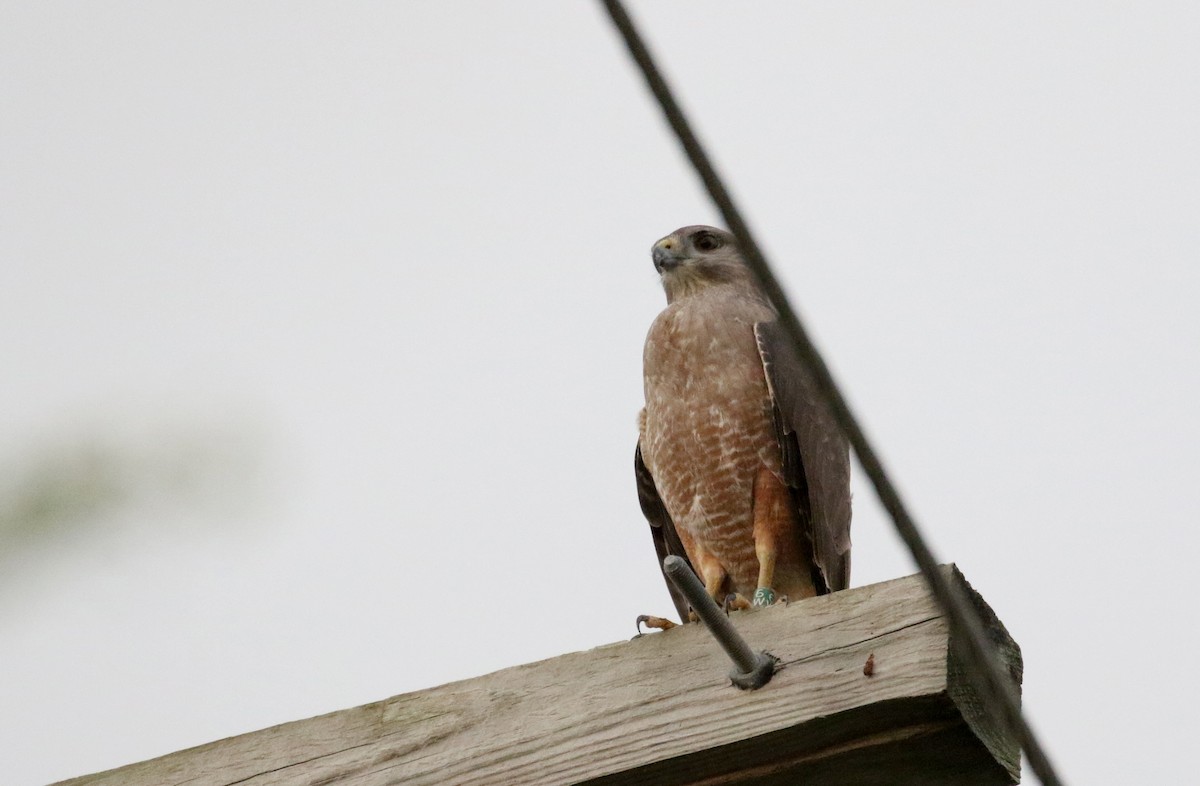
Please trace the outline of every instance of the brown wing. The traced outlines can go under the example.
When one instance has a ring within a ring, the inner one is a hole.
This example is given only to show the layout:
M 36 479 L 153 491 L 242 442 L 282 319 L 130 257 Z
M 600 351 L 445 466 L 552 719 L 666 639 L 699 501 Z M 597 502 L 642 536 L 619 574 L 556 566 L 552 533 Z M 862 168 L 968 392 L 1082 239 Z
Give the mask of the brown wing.
M 829 410 L 820 397 L 808 369 L 801 364 L 781 326 L 774 321 L 755 324 L 755 333 L 768 385 L 776 410 L 776 426 L 783 453 L 785 482 L 800 496 L 806 493 L 814 561 L 823 576 L 826 591 L 845 589 L 849 584 L 851 503 L 849 486 L 850 468 L 848 444 Z M 805 500 L 797 499 L 803 519 Z
M 635 471 L 639 501 L 643 512 L 649 524 L 657 555 L 659 568 L 661 572 L 663 560 L 670 555 L 680 556 L 694 571 L 673 523 L 661 499 L 651 474 L 643 460 L 639 442 L 635 454 Z M 688 618 L 689 606 L 685 598 L 675 586 L 666 576 L 664 571 L 663 578 L 682 622 L 687 622 Z

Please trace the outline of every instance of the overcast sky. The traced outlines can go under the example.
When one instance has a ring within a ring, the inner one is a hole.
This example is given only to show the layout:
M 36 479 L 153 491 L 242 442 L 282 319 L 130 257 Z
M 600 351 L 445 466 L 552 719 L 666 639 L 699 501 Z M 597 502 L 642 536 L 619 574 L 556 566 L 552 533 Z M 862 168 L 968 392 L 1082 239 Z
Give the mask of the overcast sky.
M 0 781 L 31 786 L 145 759 L 204 742 L 632 636 L 636 614 L 672 611 L 637 504 L 632 472 L 644 332 L 664 301 L 647 250 L 680 225 L 717 221 L 596 2 L 513 3 L 5 2 L 0 16 L 0 506 Z M 1182 783 L 1195 775 L 1194 579 L 1200 509 L 1200 145 L 1200 11 L 1194 3 L 727 3 L 655 1 L 632 6 L 795 301 L 943 561 L 956 561 L 1024 648 L 1026 709 L 1068 783 Z M 856 467 L 853 586 L 914 572 Z

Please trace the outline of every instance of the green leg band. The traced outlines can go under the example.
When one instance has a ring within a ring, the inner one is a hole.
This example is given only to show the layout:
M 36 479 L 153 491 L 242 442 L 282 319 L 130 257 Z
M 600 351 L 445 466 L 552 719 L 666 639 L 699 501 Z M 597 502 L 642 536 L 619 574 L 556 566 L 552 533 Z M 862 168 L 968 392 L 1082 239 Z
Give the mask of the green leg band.
M 776 595 L 772 588 L 766 587 L 758 587 L 754 595 L 752 602 L 752 606 L 769 606 L 774 604 L 776 600 Z

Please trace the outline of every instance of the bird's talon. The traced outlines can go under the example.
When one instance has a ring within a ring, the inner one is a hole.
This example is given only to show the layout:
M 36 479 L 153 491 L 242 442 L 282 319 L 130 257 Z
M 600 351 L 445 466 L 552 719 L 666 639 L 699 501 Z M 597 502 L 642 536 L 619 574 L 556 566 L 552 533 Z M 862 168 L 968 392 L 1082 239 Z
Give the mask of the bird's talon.
M 678 625 L 670 620 L 665 618 L 649 615 L 639 615 L 636 619 L 637 629 L 639 637 L 643 635 L 642 626 L 644 623 L 648 629 L 668 630 Z
M 723 609 L 728 617 L 729 611 L 737 611 L 749 608 L 752 604 L 743 596 L 737 593 L 731 593 L 725 596 L 723 604 Z

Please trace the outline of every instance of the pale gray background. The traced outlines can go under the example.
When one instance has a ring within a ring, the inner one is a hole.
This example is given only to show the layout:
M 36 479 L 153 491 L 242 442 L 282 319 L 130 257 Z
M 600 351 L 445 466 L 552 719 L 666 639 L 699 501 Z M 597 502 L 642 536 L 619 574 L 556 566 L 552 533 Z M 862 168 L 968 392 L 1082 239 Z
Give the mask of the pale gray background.
M 670 611 L 637 505 L 631 468 L 643 333 L 663 302 L 647 249 L 678 225 L 717 220 L 595 2 L 508 3 L 4 3 L 0 8 L 0 709 L 0 782 L 22 786 L 83 774 L 260 728 L 631 636 L 635 614 Z M 942 560 L 956 560 L 1024 647 L 1028 712 L 1072 784 L 1187 783 L 1196 731 L 1193 581 L 1198 540 L 1200 211 L 1200 12 L 1194 3 L 638 3 L 633 8 Z M 860 472 L 856 477 L 855 586 L 913 572 Z

